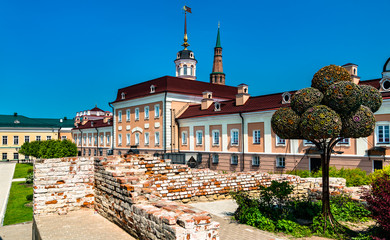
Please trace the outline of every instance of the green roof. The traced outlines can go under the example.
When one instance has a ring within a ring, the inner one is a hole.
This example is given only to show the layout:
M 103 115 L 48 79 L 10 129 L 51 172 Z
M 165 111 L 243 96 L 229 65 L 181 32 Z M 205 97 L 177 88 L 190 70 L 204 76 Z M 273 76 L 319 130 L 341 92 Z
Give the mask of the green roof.
M 74 121 L 73 119 L 69 120 L 64 120 L 60 123 L 60 119 L 56 119 L 36 118 L 30 118 L 20 115 L 0 115 L 0 127 L 2 128 L 6 127 L 19 128 L 53 128 L 74 127 Z
M 216 46 L 214 47 L 219 48 L 223 48 L 221 47 L 220 34 L 220 30 L 218 26 L 218 30 L 217 37 Z

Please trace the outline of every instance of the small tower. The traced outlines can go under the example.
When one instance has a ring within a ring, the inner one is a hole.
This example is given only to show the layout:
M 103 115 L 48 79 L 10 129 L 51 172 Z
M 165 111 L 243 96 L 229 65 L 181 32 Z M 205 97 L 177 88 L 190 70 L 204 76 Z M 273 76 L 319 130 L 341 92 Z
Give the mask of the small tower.
M 186 18 L 186 14 L 187 12 L 191 13 L 191 8 L 184 6 L 183 9 L 185 11 L 184 38 L 184 43 L 181 45 L 185 48 L 177 53 L 177 57 L 174 61 L 176 68 L 176 77 L 184 78 L 192 80 L 196 80 L 196 67 L 197 61 L 195 58 L 194 53 L 186 47 L 190 46 L 188 42 L 187 31 Z
M 225 73 L 223 73 L 222 54 L 222 49 L 220 39 L 220 24 L 218 24 L 218 29 L 216 45 L 214 49 L 214 60 L 213 65 L 212 72 L 210 75 L 210 83 L 216 84 L 225 85 Z

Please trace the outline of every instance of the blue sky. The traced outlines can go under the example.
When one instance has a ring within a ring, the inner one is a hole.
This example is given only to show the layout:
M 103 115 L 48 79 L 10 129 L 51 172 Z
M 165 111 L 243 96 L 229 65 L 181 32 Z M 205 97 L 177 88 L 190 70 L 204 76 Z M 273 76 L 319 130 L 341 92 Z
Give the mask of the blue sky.
M 384 63 L 390 56 L 390 42 L 389 17 L 390 1 L 240 1 L 190 1 L 153 1 L 140 1 L 118 0 L 114 1 L 84 0 L 51 1 L 3 0 L 0 5 L 0 114 L 11 114 L 15 112 L 30 117 L 74 117 L 76 112 L 92 108 L 96 105 L 105 110 L 111 110 L 107 103 L 115 99 L 117 89 L 165 75 L 174 76 L 174 61 L 177 51 L 182 50 L 184 13 L 180 10 L 185 3 L 192 8 L 193 13 L 188 15 L 188 33 L 190 48 L 198 61 L 197 76 L 199 81 L 209 81 L 218 24 L 220 20 L 224 69 L 227 84 L 235 86 L 241 83 L 247 83 L 252 96 L 299 89 L 310 86 L 311 77 L 321 67 L 331 64 L 341 65 L 351 62 L 359 65 L 358 73 L 363 80 L 380 78 Z

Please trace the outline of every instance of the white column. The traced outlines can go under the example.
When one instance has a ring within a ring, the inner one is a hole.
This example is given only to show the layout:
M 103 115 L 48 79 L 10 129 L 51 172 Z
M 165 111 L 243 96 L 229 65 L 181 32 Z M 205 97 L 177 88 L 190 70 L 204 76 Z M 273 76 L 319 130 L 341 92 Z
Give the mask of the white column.
M 367 155 L 366 154 L 366 150 L 368 150 L 368 145 L 367 138 L 357 138 L 356 141 L 356 155 L 361 156 Z M 352 140 L 351 138 L 350 141 Z
M 227 125 L 228 124 L 224 123 L 222 125 L 222 150 L 223 152 L 227 152 L 228 150 L 227 148 L 228 144 L 228 140 Z
M 272 144 L 271 127 L 271 119 L 266 119 L 268 120 L 264 121 L 264 141 L 265 153 L 272 153 Z
M 204 128 L 205 126 L 205 151 L 210 151 L 210 136 L 209 125 L 205 125 Z
M 193 151 L 194 149 L 194 128 L 195 127 L 191 126 L 189 128 L 189 138 L 190 150 Z

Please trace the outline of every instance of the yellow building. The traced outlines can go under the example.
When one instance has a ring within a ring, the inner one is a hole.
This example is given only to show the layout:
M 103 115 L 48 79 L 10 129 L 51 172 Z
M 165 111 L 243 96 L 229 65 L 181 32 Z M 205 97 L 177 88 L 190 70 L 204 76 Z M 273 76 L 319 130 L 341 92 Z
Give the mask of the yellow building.
M 11 160 L 23 160 L 28 159 L 28 156 L 19 155 L 18 151 L 25 142 L 36 141 L 64 139 L 71 139 L 71 130 L 75 120 L 59 119 L 31 118 L 15 114 L 13 115 L 0 115 L 0 155 L 1 153 L 0 160 L 4 161 Z

